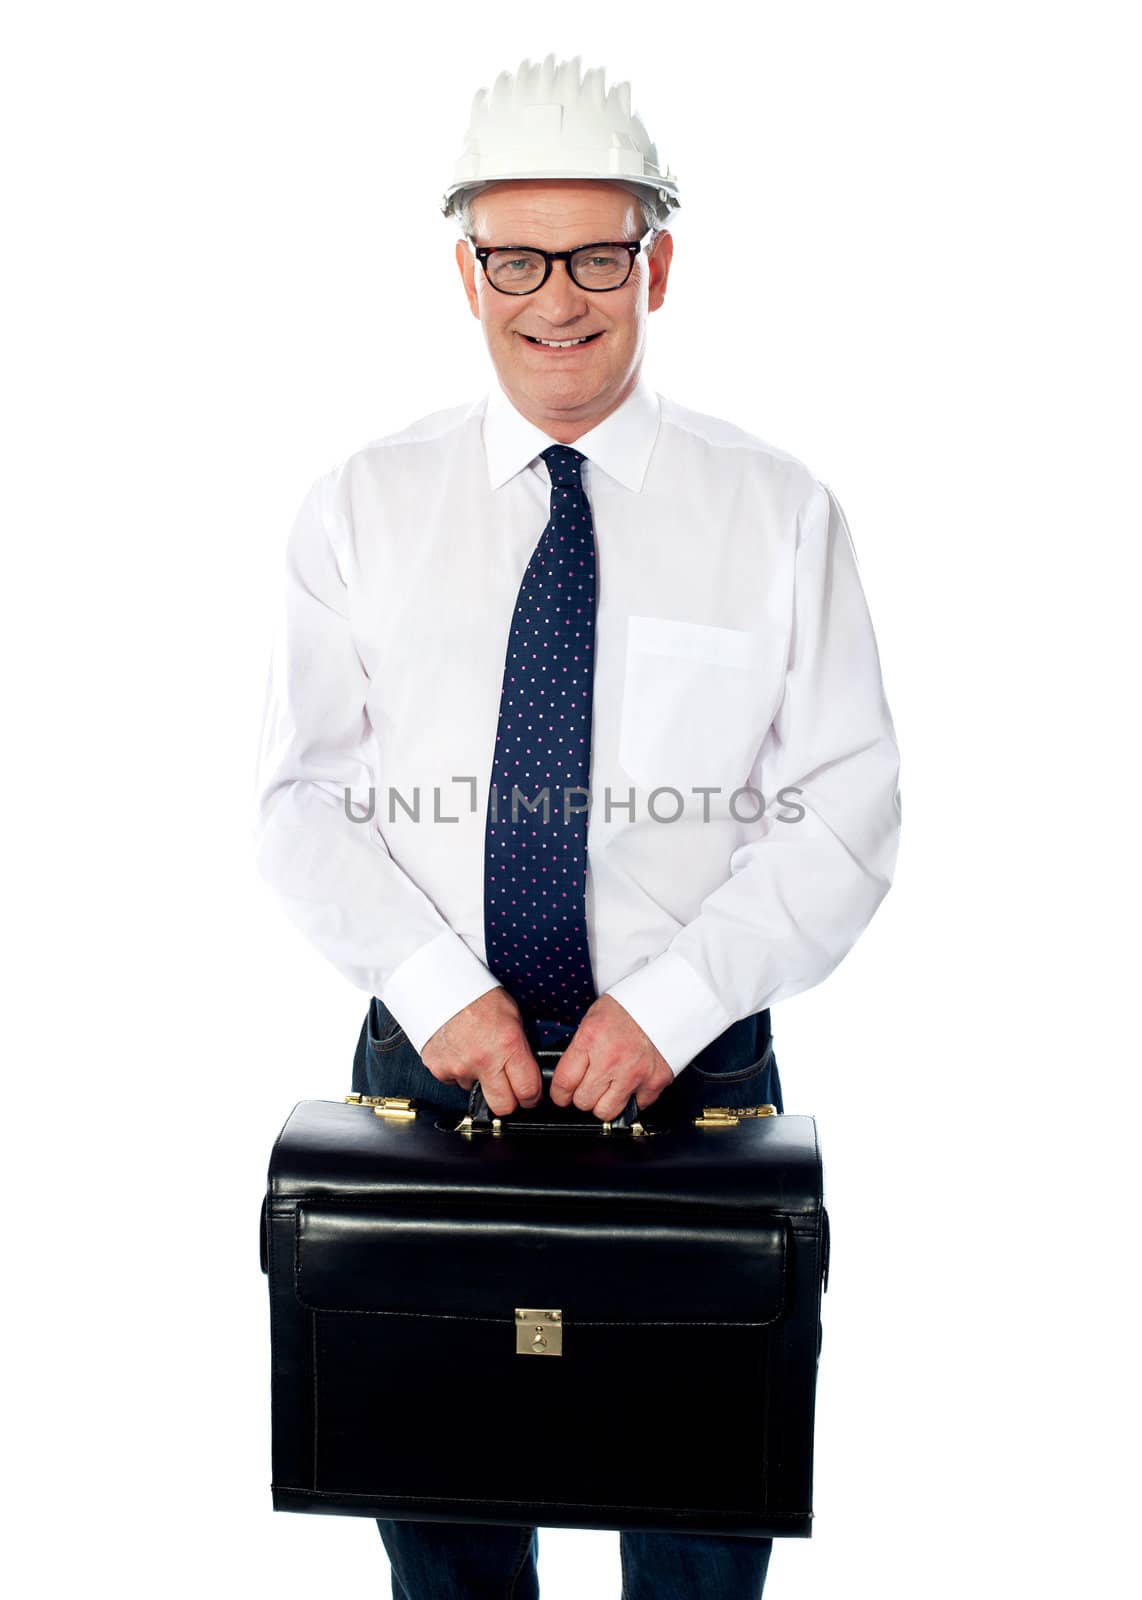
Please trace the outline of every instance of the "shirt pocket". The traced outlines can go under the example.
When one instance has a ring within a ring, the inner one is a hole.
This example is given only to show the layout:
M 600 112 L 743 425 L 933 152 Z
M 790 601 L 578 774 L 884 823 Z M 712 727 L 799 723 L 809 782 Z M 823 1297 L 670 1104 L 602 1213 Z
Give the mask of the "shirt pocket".
M 761 633 L 668 618 L 629 616 L 619 739 L 619 764 L 641 788 L 674 787 L 685 793 L 695 787 L 711 787 L 730 793 L 745 784 L 765 732 L 763 710 L 768 700 L 766 638 Z

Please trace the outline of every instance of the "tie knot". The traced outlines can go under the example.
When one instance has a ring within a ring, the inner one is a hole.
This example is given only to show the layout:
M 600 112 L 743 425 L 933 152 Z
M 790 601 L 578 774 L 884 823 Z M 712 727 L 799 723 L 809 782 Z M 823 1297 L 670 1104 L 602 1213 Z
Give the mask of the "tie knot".
M 570 486 L 582 489 L 580 466 L 586 456 L 570 446 L 552 445 L 541 452 L 542 459 L 547 464 L 552 486 Z

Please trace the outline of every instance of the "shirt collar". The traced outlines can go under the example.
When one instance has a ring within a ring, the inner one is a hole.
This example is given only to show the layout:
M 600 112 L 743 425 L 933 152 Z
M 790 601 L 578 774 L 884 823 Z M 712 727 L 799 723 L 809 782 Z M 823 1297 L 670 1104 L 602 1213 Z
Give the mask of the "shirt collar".
M 659 427 L 660 404 L 658 395 L 641 372 L 633 390 L 615 411 L 573 442 L 573 448 L 580 451 L 592 463 L 633 493 L 641 490 Z M 551 444 L 558 443 L 516 409 L 498 382 L 488 392 L 485 403 L 482 431 L 491 488 L 495 490 L 532 462 Z

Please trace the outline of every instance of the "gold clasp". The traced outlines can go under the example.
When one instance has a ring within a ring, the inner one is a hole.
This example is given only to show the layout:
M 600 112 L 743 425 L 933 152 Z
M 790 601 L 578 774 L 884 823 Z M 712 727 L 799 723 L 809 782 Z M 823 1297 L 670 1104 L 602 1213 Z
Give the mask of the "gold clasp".
M 345 1096 L 345 1103 L 372 1109 L 375 1115 L 391 1120 L 406 1121 L 415 1120 L 417 1112 L 409 1097 L 384 1096 L 370 1096 L 354 1092 Z
M 721 1127 L 736 1126 L 742 1118 L 774 1116 L 778 1114 L 775 1106 L 767 1103 L 763 1105 L 738 1108 L 719 1106 L 704 1106 L 700 1116 L 694 1119 L 694 1125 L 698 1127 Z
M 540 1309 L 532 1308 L 515 1308 L 516 1353 L 557 1356 L 562 1355 L 562 1310 L 557 1308 Z

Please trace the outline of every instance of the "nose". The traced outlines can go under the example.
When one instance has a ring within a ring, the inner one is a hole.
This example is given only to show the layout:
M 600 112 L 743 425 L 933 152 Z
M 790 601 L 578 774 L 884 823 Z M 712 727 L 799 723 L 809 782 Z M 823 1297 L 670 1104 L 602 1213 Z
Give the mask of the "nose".
M 543 286 L 530 297 L 536 309 L 553 325 L 562 324 L 588 313 L 588 304 L 585 292 L 572 280 L 566 261 L 553 261 L 551 272 Z

